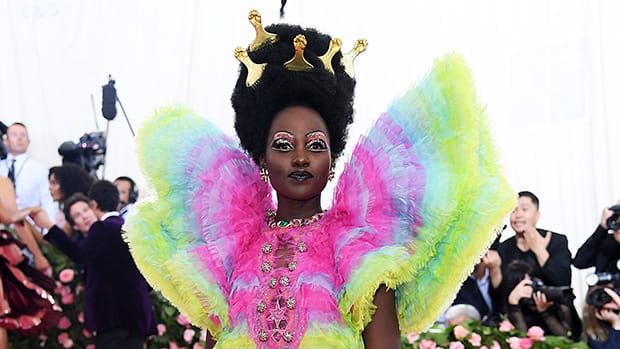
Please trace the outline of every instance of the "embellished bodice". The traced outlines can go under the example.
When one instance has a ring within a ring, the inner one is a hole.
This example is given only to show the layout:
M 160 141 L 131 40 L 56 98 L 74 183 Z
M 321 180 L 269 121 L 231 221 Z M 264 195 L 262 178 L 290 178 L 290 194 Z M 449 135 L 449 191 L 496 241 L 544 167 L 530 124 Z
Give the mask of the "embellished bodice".
M 268 220 L 258 237 L 249 244 L 246 250 L 241 252 L 231 275 L 231 291 L 230 298 L 233 326 L 247 321 L 250 332 L 259 347 L 296 348 L 303 337 L 310 320 L 328 323 L 336 322 L 342 323 L 337 304 L 337 289 L 340 285 L 336 272 L 333 251 L 322 216 L 318 214 L 308 219 L 289 222 L 276 222 Z

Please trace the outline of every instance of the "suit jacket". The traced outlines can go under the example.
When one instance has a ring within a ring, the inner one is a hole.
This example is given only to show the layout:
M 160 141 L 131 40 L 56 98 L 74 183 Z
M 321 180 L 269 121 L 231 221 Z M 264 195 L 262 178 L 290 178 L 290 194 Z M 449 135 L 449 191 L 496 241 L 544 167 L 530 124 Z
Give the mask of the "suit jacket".
M 58 226 L 53 226 L 45 236 L 45 239 L 52 243 L 76 263 L 84 265 L 86 282 L 84 311 L 86 328 L 90 331 L 99 333 L 117 329 L 127 330 L 134 334 L 147 336 L 156 333 L 155 323 L 149 295 L 150 288 L 138 270 L 130 254 L 128 246 L 123 239 L 121 228 L 124 221 L 120 216 L 111 216 L 103 221 L 98 221 L 92 225 L 87 236 L 78 242 L 74 242 Z
M 484 298 L 481 291 L 475 278 L 468 276 L 466 280 L 463 283 L 452 305 L 461 304 L 469 304 L 475 307 L 478 311 L 482 317 L 488 315 L 493 311 L 489 307 Z M 490 283 L 488 287 L 491 287 Z
M 573 265 L 579 269 L 583 269 L 595 266 L 595 272 L 598 273 L 606 272 L 611 273 L 618 273 L 617 262 L 620 258 L 620 244 L 614 238 L 613 234 L 609 234 L 608 230 L 598 225 L 595 231 L 579 249 L 573 261 Z

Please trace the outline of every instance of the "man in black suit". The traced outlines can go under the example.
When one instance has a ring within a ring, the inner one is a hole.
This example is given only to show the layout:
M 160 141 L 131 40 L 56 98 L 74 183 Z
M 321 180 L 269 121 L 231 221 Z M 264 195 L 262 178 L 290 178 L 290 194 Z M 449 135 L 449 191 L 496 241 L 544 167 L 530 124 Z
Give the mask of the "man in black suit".
M 130 254 L 128 246 L 123 239 L 121 228 L 124 222 L 116 210 L 118 206 L 119 198 L 118 190 L 115 185 L 108 181 L 103 180 L 94 184 L 89 191 L 92 209 L 99 220 L 90 227 L 88 235 L 77 243 L 73 241 L 58 227 L 54 225 L 43 210 L 33 214 L 36 224 L 49 230 L 44 237 L 74 261 L 84 265 L 86 282 L 85 291 L 85 316 L 86 328 L 95 334 L 95 344 L 98 349 L 115 348 L 131 348 L 142 349 L 147 336 L 156 332 L 152 308 L 149 297 L 149 286 L 138 270 Z

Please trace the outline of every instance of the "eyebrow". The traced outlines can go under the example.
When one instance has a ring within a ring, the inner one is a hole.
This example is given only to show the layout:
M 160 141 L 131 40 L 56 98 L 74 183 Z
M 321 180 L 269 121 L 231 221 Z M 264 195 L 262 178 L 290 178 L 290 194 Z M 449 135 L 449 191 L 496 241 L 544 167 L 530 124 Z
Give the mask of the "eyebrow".
M 313 130 L 311 131 L 310 131 L 305 134 L 305 137 L 307 137 L 314 133 L 321 133 L 326 136 L 326 132 L 321 130 Z M 289 131 L 283 130 L 277 130 L 279 131 L 274 131 L 274 136 L 279 133 L 285 133 L 293 137 L 294 137 L 294 134 Z

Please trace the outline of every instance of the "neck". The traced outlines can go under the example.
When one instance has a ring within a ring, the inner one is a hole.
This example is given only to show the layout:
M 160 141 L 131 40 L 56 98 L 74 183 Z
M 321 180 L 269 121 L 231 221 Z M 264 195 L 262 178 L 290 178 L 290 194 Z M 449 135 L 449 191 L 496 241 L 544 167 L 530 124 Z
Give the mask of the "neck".
M 308 200 L 299 201 L 278 197 L 278 205 L 276 215 L 276 220 L 290 220 L 296 218 L 307 218 L 312 216 L 315 214 L 323 211 L 320 202 L 320 195 Z

